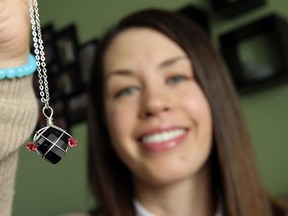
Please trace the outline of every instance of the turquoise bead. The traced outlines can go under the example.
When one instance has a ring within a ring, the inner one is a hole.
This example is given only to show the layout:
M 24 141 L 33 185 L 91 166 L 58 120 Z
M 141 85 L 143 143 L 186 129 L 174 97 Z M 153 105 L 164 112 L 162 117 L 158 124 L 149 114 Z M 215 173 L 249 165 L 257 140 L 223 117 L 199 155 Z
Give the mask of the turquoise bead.
M 6 70 L 6 74 L 7 78 L 11 78 L 9 79 L 15 78 L 16 74 L 15 71 L 16 73 L 15 69 L 11 68 L 9 68 Z
M 21 77 L 25 75 L 24 72 L 24 71 L 23 67 L 19 67 L 17 68 L 16 69 L 16 76 L 20 78 Z
M 14 68 L 2 69 L 0 67 L 0 80 L 6 78 L 12 79 L 16 77 L 21 78 L 19 77 L 27 76 L 31 74 L 36 71 L 37 67 L 36 61 L 35 57 L 31 54 L 29 56 L 29 61 L 26 65 Z
M 2 69 L 0 69 L 0 79 L 4 79 L 6 76 L 6 74 L 4 70 Z

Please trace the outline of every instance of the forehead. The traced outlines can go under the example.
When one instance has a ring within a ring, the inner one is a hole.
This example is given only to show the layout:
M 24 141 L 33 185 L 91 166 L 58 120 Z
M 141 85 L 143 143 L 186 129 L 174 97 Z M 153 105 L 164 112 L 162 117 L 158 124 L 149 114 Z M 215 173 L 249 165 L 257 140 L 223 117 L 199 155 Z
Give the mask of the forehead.
M 147 28 L 130 28 L 132 29 L 125 30 L 115 37 L 108 48 L 105 56 L 104 61 L 105 72 L 113 71 L 122 67 L 128 67 L 147 66 L 147 64 L 151 65 L 151 66 L 159 64 L 159 62 L 171 57 L 176 56 L 186 55 L 184 51 L 172 40 L 165 35 L 155 30 Z

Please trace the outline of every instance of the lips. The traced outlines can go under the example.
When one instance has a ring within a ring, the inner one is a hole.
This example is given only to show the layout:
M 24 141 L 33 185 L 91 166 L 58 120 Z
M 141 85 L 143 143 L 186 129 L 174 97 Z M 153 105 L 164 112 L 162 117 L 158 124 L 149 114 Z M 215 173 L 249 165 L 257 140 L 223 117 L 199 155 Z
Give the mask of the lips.
M 154 130 L 155 132 L 149 132 L 139 138 L 138 137 L 138 141 L 143 148 L 149 151 L 156 152 L 165 151 L 175 147 L 179 145 L 186 137 L 188 129 L 182 128 L 170 128 L 172 129 L 160 130 Z

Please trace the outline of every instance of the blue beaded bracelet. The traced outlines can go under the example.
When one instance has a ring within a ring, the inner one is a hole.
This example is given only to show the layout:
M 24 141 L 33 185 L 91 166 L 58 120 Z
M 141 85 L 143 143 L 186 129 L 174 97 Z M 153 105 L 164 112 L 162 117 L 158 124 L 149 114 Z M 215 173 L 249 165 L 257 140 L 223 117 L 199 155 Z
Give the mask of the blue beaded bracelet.
M 37 68 L 36 61 L 35 57 L 31 54 L 29 54 L 29 60 L 28 64 L 19 67 L 13 68 L 1 69 L 0 67 L 0 79 L 8 78 L 11 79 L 17 77 L 19 78 L 22 77 L 29 75 L 35 72 Z

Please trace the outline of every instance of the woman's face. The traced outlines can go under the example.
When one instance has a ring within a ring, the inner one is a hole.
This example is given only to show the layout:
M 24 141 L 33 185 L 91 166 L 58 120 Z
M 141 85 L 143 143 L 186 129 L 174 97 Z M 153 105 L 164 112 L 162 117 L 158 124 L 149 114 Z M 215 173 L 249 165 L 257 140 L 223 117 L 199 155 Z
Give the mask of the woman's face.
M 193 178 L 206 162 L 211 150 L 212 125 L 210 108 L 207 100 L 201 89 L 194 78 L 192 66 L 185 52 L 174 42 L 159 32 L 146 28 L 132 28 L 122 32 L 113 40 L 108 49 L 104 60 L 105 74 L 105 101 L 107 125 L 113 145 L 117 153 L 133 174 L 136 179 L 151 184 L 162 184 L 189 178 Z

